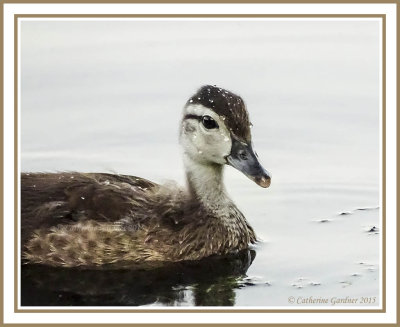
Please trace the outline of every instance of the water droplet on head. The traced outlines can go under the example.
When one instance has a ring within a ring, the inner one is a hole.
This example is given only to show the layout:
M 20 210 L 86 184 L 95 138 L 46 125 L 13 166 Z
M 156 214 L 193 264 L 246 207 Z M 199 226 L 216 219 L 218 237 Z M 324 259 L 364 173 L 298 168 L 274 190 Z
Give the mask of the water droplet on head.
M 200 150 L 199 149 L 198 153 L 201 154 L 204 152 Z
M 212 103 L 215 101 L 213 99 L 209 99 L 209 102 Z
M 85 197 L 81 196 L 81 199 L 84 200 L 85 200 Z

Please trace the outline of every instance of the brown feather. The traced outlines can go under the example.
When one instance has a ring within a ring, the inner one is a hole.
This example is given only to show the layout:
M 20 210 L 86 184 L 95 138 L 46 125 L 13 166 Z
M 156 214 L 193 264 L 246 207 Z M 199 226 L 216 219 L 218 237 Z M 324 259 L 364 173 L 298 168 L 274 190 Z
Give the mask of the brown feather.
M 100 265 L 123 261 L 171 261 L 196 260 L 214 254 L 223 254 L 247 248 L 248 244 L 255 241 L 254 232 L 234 205 L 228 209 L 232 216 L 224 218 L 214 216 L 200 204 L 191 200 L 185 192 L 174 185 L 159 185 L 137 177 L 103 174 L 85 174 L 73 173 L 39 174 L 22 174 L 21 181 L 22 246 L 24 250 L 24 259 L 29 262 L 42 263 L 58 266 Z

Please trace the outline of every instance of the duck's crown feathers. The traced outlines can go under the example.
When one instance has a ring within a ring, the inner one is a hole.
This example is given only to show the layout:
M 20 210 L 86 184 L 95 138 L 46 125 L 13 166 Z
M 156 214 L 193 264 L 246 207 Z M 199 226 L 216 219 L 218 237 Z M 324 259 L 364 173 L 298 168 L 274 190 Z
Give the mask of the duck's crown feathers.
M 192 105 L 199 104 L 212 110 L 222 117 L 226 125 L 236 137 L 245 141 L 249 142 L 251 138 L 249 116 L 244 102 L 242 98 L 232 92 L 214 85 L 204 85 L 189 99 L 186 105 Z

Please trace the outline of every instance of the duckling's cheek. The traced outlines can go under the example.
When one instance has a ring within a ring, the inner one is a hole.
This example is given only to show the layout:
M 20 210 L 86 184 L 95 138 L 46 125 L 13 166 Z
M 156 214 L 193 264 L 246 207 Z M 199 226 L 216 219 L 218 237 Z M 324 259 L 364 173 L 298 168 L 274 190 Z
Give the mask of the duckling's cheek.
M 217 135 L 211 134 L 209 135 L 204 135 L 204 145 L 208 147 L 213 146 L 218 143 L 218 137 L 215 136 Z
M 231 148 L 231 142 L 229 138 L 226 142 L 224 136 L 223 136 L 219 133 L 215 133 L 215 134 L 206 138 L 207 142 L 207 144 L 205 148 L 208 156 L 209 161 L 216 162 L 214 163 L 224 164 L 226 160 L 225 159 L 226 156 L 230 154 Z
M 224 157 L 224 158 L 231 153 L 232 143 L 232 142 L 229 131 L 228 130 L 223 124 L 220 129 L 220 132 L 218 136 L 219 140 L 218 144 L 219 150 L 220 155 Z
M 187 122 L 183 122 L 183 131 L 185 134 L 189 134 L 195 132 L 196 128 L 194 125 L 189 122 L 185 121 Z
M 197 134 L 198 136 L 197 127 L 193 123 L 189 122 L 183 122 L 182 127 L 181 135 L 180 136 L 180 140 L 183 147 L 186 148 L 190 147 L 190 145 L 195 145 L 198 143 L 198 139 Z
M 185 154 L 189 155 L 192 159 L 197 161 L 204 160 L 203 156 L 204 140 L 202 140 L 202 135 L 199 134 L 196 126 L 188 122 L 188 123 L 182 125 L 182 132 L 180 136 L 180 142 L 183 150 Z

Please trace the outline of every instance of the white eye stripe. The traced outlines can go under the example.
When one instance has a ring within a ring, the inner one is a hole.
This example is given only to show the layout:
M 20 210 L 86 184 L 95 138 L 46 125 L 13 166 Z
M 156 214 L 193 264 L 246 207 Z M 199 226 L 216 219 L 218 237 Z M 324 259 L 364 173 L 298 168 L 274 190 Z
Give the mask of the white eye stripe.
M 213 111 L 211 109 L 207 108 L 200 104 L 197 104 L 193 105 L 189 105 L 185 107 L 185 115 L 189 114 L 202 117 L 203 116 L 207 115 L 211 117 L 215 120 L 217 120 L 218 115 Z

